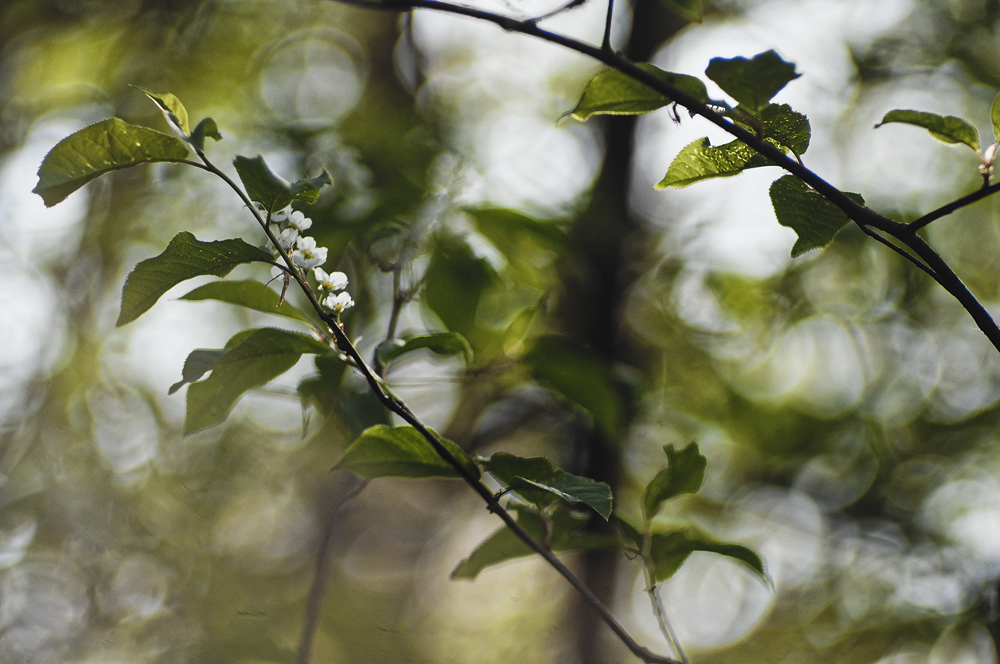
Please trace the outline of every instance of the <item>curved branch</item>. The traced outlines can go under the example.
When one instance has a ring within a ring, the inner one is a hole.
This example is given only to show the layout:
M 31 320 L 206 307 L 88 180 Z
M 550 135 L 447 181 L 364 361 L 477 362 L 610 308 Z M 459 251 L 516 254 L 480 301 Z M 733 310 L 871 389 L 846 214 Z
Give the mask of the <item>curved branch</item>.
M 928 213 L 907 225 L 904 232 L 912 234 L 936 220 L 1000 191 L 1000 182 L 991 185 L 987 185 L 972 193 L 960 198 L 933 211 Z
M 960 302 L 996 349 L 1000 352 L 1000 328 L 978 300 L 938 254 L 914 232 L 920 227 L 963 206 L 987 196 L 1000 187 L 1000 183 L 984 188 L 934 212 L 909 225 L 888 218 L 860 204 L 774 145 L 741 127 L 703 103 L 618 53 L 539 28 L 532 20 L 522 20 L 439 0 L 408 0 L 384 4 L 367 0 L 331 0 L 350 5 L 372 9 L 402 11 L 426 9 L 461 15 L 494 23 L 505 30 L 539 38 L 591 57 L 645 85 L 685 108 L 693 115 L 700 116 L 724 130 L 812 188 L 844 212 L 846 216 L 860 226 L 878 229 L 897 239 L 916 253 L 925 264 L 902 251 L 898 252 L 926 272 Z

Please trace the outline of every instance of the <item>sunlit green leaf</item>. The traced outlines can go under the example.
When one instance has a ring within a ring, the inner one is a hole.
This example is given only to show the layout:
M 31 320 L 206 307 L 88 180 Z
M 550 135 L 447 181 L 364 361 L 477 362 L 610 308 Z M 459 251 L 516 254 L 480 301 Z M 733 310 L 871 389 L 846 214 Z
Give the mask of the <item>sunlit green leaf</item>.
M 196 301 L 205 300 L 216 300 L 238 305 L 266 313 L 284 316 L 298 320 L 308 322 L 308 318 L 301 312 L 286 301 L 281 302 L 279 307 L 280 295 L 260 282 L 252 280 L 245 281 L 218 281 L 203 285 L 191 291 L 179 299 Z
M 771 161 L 740 141 L 735 141 L 719 146 L 711 146 L 708 137 L 695 141 L 684 148 L 673 160 L 664 178 L 653 187 L 659 191 L 668 187 L 681 188 L 702 180 L 720 177 L 728 177 L 737 175 L 746 169 L 774 165 Z
M 210 242 L 199 242 L 192 233 L 182 232 L 173 238 L 164 252 L 157 256 L 140 262 L 129 275 L 123 287 L 121 312 L 116 323 L 119 327 L 133 321 L 155 304 L 158 299 L 172 287 L 188 279 L 202 275 L 226 276 L 237 265 L 258 261 L 270 263 L 274 261 L 268 253 L 239 239 L 232 239 Z
M 690 21 L 701 23 L 703 16 L 702 0 L 659 0 L 666 6 Z
M 739 103 L 755 113 L 761 111 L 780 90 L 789 82 L 801 76 L 795 72 L 795 64 L 784 61 L 773 49 L 750 58 L 738 57 L 730 59 L 716 58 L 711 60 L 705 74 Z
M 223 139 L 214 120 L 210 118 L 205 118 L 198 124 L 192 133 L 190 141 L 197 150 L 204 151 L 205 137 L 212 137 L 216 142 Z
M 151 129 L 129 124 L 117 118 L 111 118 L 86 127 L 59 142 L 45 157 L 38 171 L 39 182 L 32 192 L 41 196 L 47 208 L 55 205 L 89 182 L 106 173 L 144 163 L 182 161 L 188 157 L 189 151 L 184 142 L 177 138 Z
M 791 249 L 791 256 L 796 257 L 812 249 L 824 247 L 831 242 L 836 234 L 849 220 L 843 211 L 793 176 L 787 175 L 775 181 L 770 188 L 770 195 L 779 224 L 792 228 L 799 237 Z M 863 206 L 865 200 L 858 194 L 847 193 L 848 196 Z
M 154 102 L 160 109 L 163 113 L 169 125 L 180 134 L 185 137 L 189 137 L 191 133 L 189 123 L 189 116 L 187 110 L 177 97 L 170 93 L 157 93 L 141 87 L 132 85 L 134 88 L 142 92 Z
M 672 444 L 663 447 L 668 459 L 668 465 L 660 471 L 649 483 L 646 488 L 643 503 L 644 512 L 648 520 L 654 516 L 663 502 L 675 496 L 685 493 L 696 493 L 701 486 L 708 460 L 700 453 L 697 443 L 692 443 L 678 452 Z
M 993 101 L 991 108 L 991 120 L 995 141 L 1000 143 L 1000 94 L 998 94 Z
M 221 423 L 227 418 L 237 400 L 247 391 L 261 387 L 294 366 L 302 354 L 333 354 L 328 345 L 310 336 L 289 331 L 271 328 L 261 328 L 243 333 L 239 344 L 229 345 L 229 351 L 213 364 L 209 378 L 188 386 L 186 404 L 185 434 Z
M 875 126 L 879 127 L 889 123 L 904 123 L 926 128 L 934 138 L 949 144 L 963 144 L 979 152 L 979 139 L 977 129 L 965 120 L 954 116 L 942 116 L 931 113 L 909 110 L 893 110 L 886 114 L 880 123 Z
M 763 123 L 764 135 L 772 140 L 782 148 L 800 156 L 804 154 L 808 148 L 811 135 L 810 124 L 805 115 L 795 112 L 786 104 L 781 105 L 770 104 L 761 111 L 761 119 Z
M 581 122 L 592 116 L 604 114 L 615 115 L 633 115 L 649 113 L 674 101 L 623 73 L 613 69 L 609 69 L 598 73 L 588 82 L 577 105 L 562 117 L 570 116 Z M 704 83 L 695 77 L 667 72 L 650 64 L 642 63 L 640 67 L 673 85 L 683 92 L 704 103 L 710 103 Z
M 557 553 L 580 550 L 605 549 L 621 549 L 624 543 L 615 536 L 590 534 L 576 534 L 576 530 L 586 523 L 587 518 L 564 510 L 556 510 L 547 526 L 538 513 L 530 508 L 517 509 L 517 522 L 535 541 L 548 544 L 550 550 Z M 469 557 L 461 562 L 452 573 L 451 578 L 472 580 L 485 568 L 508 561 L 534 555 L 534 551 L 505 526 L 494 533 L 477 547 Z
M 383 477 L 427 478 L 432 477 L 454 478 L 460 476 L 454 468 L 437 454 L 429 442 L 414 428 L 409 426 L 393 427 L 378 425 L 365 430 L 348 448 L 343 456 L 333 467 L 348 470 L 367 480 Z M 478 465 L 451 441 L 439 438 L 442 444 L 470 471 L 479 475 Z
M 252 159 L 238 155 L 234 160 L 234 165 L 250 199 L 261 204 L 265 209 L 276 211 L 287 207 L 294 199 L 311 204 L 318 200 L 321 187 L 333 181 L 327 171 L 314 178 L 301 180 L 291 183 L 274 173 L 260 155 Z
M 575 344 L 566 338 L 554 336 L 539 337 L 523 357 L 524 363 L 535 379 L 578 406 L 590 416 L 598 429 L 610 439 L 615 438 L 622 427 L 625 415 L 626 387 L 616 376 L 608 360 L 593 350 Z
M 473 354 L 468 342 L 462 335 L 452 332 L 444 332 L 418 336 L 405 340 L 395 340 L 403 343 L 387 345 L 384 352 L 380 346 L 380 359 L 384 364 L 388 364 L 394 360 L 406 354 L 425 349 L 439 355 L 453 355 L 460 354 L 464 356 L 466 362 L 471 362 Z

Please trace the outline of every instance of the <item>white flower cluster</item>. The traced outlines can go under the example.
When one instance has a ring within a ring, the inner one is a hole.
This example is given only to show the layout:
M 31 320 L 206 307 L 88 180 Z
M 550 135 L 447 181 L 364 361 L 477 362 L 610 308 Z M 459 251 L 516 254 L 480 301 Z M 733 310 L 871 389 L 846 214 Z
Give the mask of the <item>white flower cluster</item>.
M 345 290 L 348 284 L 348 279 L 345 273 L 341 272 L 326 273 L 320 266 L 327 261 L 328 251 L 327 247 L 318 247 L 314 238 L 299 235 L 312 226 L 312 221 L 300 211 L 287 207 L 271 214 L 271 222 L 277 226 L 277 240 L 283 250 L 289 254 L 294 265 L 299 268 L 312 271 L 321 293 L 328 293 L 322 301 L 323 306 L 339 314 L 344 310 L 353 306 L 354 301 Z M 276 276 L 280 276 L 281 268 L 275 268 Z M 272 253 L 277 255 L 277 250 L 272 247 Z

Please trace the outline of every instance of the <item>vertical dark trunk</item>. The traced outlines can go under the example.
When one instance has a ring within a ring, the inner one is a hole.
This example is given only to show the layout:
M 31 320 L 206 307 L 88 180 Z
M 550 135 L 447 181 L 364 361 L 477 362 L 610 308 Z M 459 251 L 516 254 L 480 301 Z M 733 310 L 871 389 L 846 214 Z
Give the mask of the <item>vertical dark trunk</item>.
M 619 315 L 623 296 L 636 276 L 628 271 L 623 249 L 626 240 L 642 230 L 630 213 L 627 199 L 636 120 L 635 116 L 609 116 L 602 119 L 607 149 L 601 173 L 595 186 L 591 203 L 576 223 L 574 233 L 588 264 L 584 266 L 584 277 L 568 286 L 571 296 L 565 299 L 580 308 L 562 313 L 566 329 L 576 340 L 612 361 L 627 361 L 627 352 L 618 339 Z M 649 60 L 657 47 L 683 26 L 683 21 L 655 0 L 642 0 L 634 6 L 633 30 L 623 50 L 631 59 L 641 62 Z M 582 465 L 574 472 L 608 483 L 616 492 L 621 482 L 621 442 L 606 440 L 597 430 L 590 430 L 580 442 Z M 610 603 L 614 593 L 615 570 L 622 558 L 620 552 L 596 552 L 585 553 L 581 573 L 584 579 L 606 603 Z M 586 664 L 601 662 L 600 647 L 607 630 L 588 606 L 580 606 L 577 618 L 577 644 L 579 661 Z M 625 425 L 632 413 L 626 413 Z

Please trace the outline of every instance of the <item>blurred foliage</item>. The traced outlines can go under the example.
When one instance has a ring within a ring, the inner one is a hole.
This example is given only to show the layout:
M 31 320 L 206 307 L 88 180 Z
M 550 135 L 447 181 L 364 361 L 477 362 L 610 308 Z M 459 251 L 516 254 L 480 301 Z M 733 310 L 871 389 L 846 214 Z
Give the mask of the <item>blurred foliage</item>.
M 597 65 L 489 26 L 420 14 L 409 19 L 313 0 L 9 0 L 0 7 L 0 259 L 5 314 L 0 330 L 0 662 L 295 662 L 309 604 L 321 606 L 313 662 L 635 662 L 544 564 L 530 559 L 449 577 L 499 526 L 471 493 L 454 481 L 378 479 L 365 486 L 331 467 L 363 430 L 392 422 L 356 375 L 333 357 L 306 355 L 286 377 L 242 398 L 225 424 L 184 436 L 184 397 L 169 394 L 194 349 L 220 349 L 240 330 L 274 324 L 274 317 L 213 301 L 177 301 L 199 284 L 182 284 L 128 328 L 114 329 L 125 275 L 186 230 L 205 242 L 238 236 L 257 247 L 264 239 L 232 193 L 198 170 L 164 163 L 106 174 L 49 211 L 31 191 L 43 154 L 71 132 L 111 116 L 166 132 L 163 116 L 133 85 L 178 96 L 195 118 L 213 117 L 224 140 L 205 149 L 234 178 L 233 156 L 261 154 L 289 182 L 328 171 L 334 182 L 305 210 L 332 269 L 348 272 L 356 305 L 342 320 L 368 358 L 431 334 L 458 332 L 469 344 L 417 342 L 385 362 L 387 381 L 428 423 L 471 455 L 545 456 L 566 472 L 611 484 L 616 513 L 641 524 L 645 485 L 663 468 L 663 449 L 696 442 L 707 463 L 700 492 L 675 496 L 650 519 L 676 536 L 687 564 L 662 585 L 663 604 L 695 662 L 995 662 L 1000 566 L 1000 359 L 963 312 L 925 275 L 847 225 L 828 248 L 789 260 L 793 240 L 765 209 L 770 231 L 753 225 L 753 199 L 731 179 L 654 193 L 674 154 L 706 129 L 686 116 L 676 128 L 667 108 L 644 117 L 554 122 L 576 103 Z M 909 127 L 872 128 L 890 108 L 912 108 L 970 119 L 986 137 L 1000 76 L 997 0 L 916 0 L 884 3 L 763 0 L 667 3 L 705 16 L 693 26 L 655 0 L 641 0 L 617 23 L 615 47 L 671 70 L 684 53 L 705 51 L 695 76 L 716 56 L 752 55 L 774 47 L 803 74 L 786 88 L 811 123 L 810 166 L 896 219 L 911 219 L 978 186 L 977 162 Z M 928 227 L 927 236 L 991 310 L 1000 310 L 998 203 L 989 199 Z M 642 565 L 619 551 L 597 550 L 567 558 L 650 649 L 666 651 L 643 590 Z M 604 8 L 591 1 L 550 21 L 553 27 L 599 41 Z M 773 590 L 735 561 L 699 552 L 719 540 L 759 552 Z M 612 528 L 595 515 L 576 536 L 600 542 Z M 268 281 L 267 267 L 239 264 L 230 278 Z M 310 597 L 321 547 L 329 546 L 322 594 Z M 764 244 L 779 259 L 747 269 Z M 504 10 L 537 15 L 549 9 L 514 3 Z M 824 60 L 848 63 L 835 76 L 820 69 Z M 733 35 L 753 32 L 767 43 L 750 45 Z M 717 227 L 729 210 L 742 226 Z

